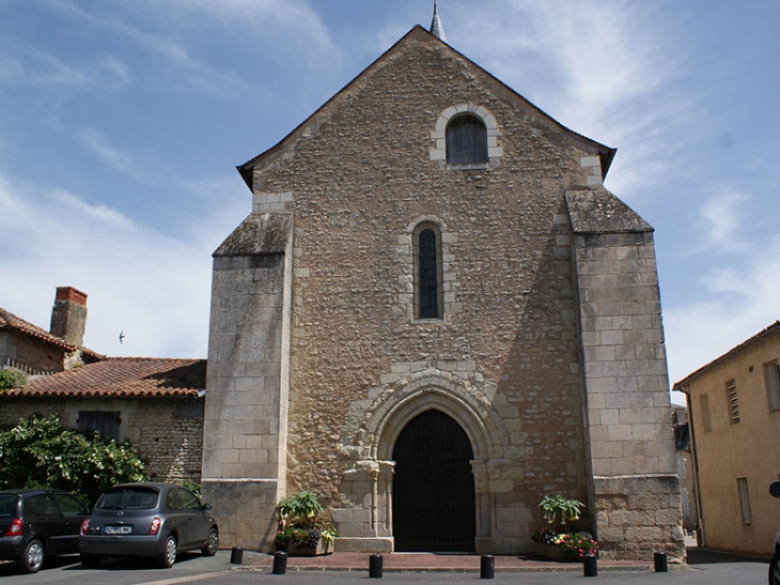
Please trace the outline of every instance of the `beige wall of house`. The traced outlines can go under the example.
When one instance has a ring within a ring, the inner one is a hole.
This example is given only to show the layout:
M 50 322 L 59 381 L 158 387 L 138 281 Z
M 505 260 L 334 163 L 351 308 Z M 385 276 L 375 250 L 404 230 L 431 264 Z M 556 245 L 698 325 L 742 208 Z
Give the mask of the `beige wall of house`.
M 698 468 L 697 481 L 700 493 L 701 519 L 704 545 L 716 549 L 763 554 L 772 554 L 775 536 L 780 529 L 780 499 L 773 498 L 768 491 L 769 483 L 780 478 L 780 389 L 778 385 L 778 362 L 780 358 L 780 325 L 776 324 L 764 335 L 747 342 L 674 386 L 688 394 L 689 412 L 693 423 L 695 460 Z
M 0 401 L 0 426 L 7 428 L 34 414 L 58 414 L 64 427 L 78 428 L 79 413 L 100 411 L 110 413 L 120 413 L 119 440 L 129 440 L 139 452 L 146 465 L 146 471 L 152 479 L 164 481 L 200 480 L 201 472 L 203 410 L 203 399 L 175 398 L 104 399 L 52 399 L 7 397 Z

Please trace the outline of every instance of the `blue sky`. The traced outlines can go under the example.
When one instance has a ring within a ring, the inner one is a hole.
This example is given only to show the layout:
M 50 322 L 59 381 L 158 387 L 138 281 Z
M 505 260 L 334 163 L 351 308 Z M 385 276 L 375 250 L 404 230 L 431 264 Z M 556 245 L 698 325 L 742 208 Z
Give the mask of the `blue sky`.
M 86 345 L 109 355 L 198 357 L 206 355 L 212 251 L 249 212 L 252 198 L 234 168 L 277 142 L 417 23 L 429 26 L 433 2 L 425 0 L 0 0 L 0 306 L 47 329 L 56 286 L 73 285 L 90 295 Z M 780 4 L 776 1 L 630 0 L 440 0 L 439 9 L 449 43 L 568 127 L 619 150 L 605 184 L 655 227 L 671 382 L 677 380 L 780 318 L 780 238 L 776 170 L 779 158 Z

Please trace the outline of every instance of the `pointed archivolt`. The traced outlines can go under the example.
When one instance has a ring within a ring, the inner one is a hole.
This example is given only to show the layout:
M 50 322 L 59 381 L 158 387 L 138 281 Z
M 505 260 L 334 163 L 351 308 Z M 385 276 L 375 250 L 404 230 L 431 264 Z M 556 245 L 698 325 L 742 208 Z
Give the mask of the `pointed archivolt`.
M 447 39 L 439 16 L 437 6 L 437 0 L 434 0 L 434 11 L 433 18 L 430 30 L 431 33 L 442 41 L 446 43 Z

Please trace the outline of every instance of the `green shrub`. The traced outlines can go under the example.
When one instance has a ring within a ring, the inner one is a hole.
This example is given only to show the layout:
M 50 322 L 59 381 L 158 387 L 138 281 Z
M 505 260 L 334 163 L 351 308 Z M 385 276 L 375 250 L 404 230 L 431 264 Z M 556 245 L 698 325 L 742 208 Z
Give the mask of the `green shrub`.
M 46 417 L 34 415 L 8 431 L 0 432 L 0 488 L 38 488 L 61 489 L 74 493 L 88 505 L 92 505 L 101 493 L 116 483 L 139 481 L 145 480 L 144 466 L 137 451 L 127 442 L 120 443 L 94 432 L 87 433 L 63 428 L 57 415 Z
M 317 495 L 310 491 L 300 491 L 277 502 L 277 509 L 279 516 L 279 524 L 275 539 L 276 546 L 280 549 L 286 548 L 288 544 L 315 547 L 321 538 L 326 543 L 332 542 L 338 535 L 337 529 L 328 521 L 320 518 L 325 515 L 325 510 L 318 500 Z
M 598 543 L 588 532 L 577 532 L 575 533 L 568 533 L 560 535 L 556 543 L 560 551 L 581 558 L 588 554 L 597 556 L 599 547 Z
M 6 368 L 4 369 L 0 369 L 0 391 L 23 387 L 27 381 L 27 376 L 23 371 L 15 368 Z
M 300 491 L 279 501 L 277 507 L 281 523 L 288 526 L 307 528 L 313 527 L 317 516 L 325 510 L 318 500 L 317 495 L 310 491 Z

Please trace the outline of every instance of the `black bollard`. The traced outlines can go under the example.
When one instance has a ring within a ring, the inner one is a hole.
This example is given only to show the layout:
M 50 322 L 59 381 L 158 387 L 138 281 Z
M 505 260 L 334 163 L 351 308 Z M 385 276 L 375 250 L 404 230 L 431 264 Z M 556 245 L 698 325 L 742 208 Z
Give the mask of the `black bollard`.
M 287 553 L 283 551 L 277 551 L 274 555 L 272 574 L 279 575 L 283 575 L 286 573 L 287 563 Z
M 481 556 L 480 575 L 480 579 L 493 579 L 495 575 L 495 558 L 491 555 L 486 554 Z
M 598 577 L 597 558 L 595 555 L 588 553 L 583 556 L 583 571 L 584 577 Z
M 231 551 L 230 564 L 242 564 L 243 549 L 239 547 L 233 547 Z
M 665 552 L 654 552 L 654 564 L 655 572 L 668 572 L 668 566 L 667 557 Z
M 377 579 L 382 578 L 383 574 L 383 558 L 381 554 L 375 554 L 370 556 L 369 563 L 369 578 L 373 578 Z

